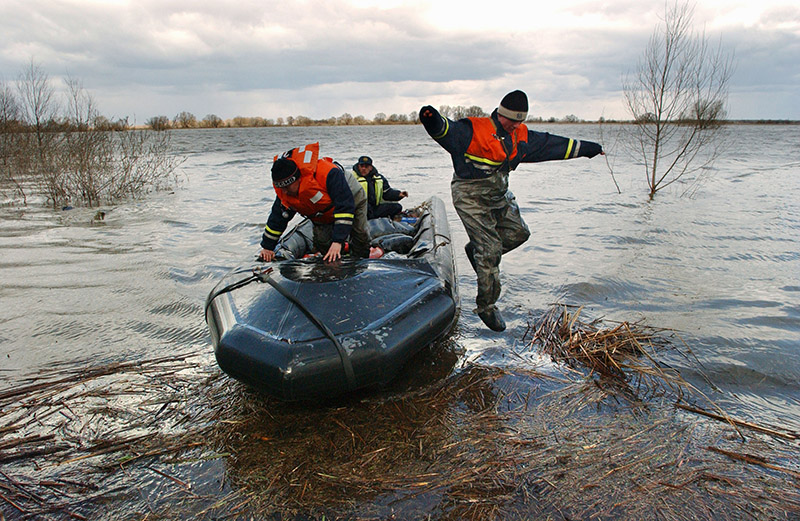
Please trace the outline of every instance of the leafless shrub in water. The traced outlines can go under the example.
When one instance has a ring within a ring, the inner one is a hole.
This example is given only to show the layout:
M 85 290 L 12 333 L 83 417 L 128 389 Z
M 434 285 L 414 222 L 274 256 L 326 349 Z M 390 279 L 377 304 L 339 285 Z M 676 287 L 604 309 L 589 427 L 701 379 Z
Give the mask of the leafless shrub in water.
M 65 103 L 58 105 L 56 91 L 45 71 L 32 63 L 18 79 L 16 92 L 4 84 L 0 94 L 0 176 L 0 187 L 7 195 L 19 197 L 27 205 L 29 195 L 40 195 L 54 208 L 72 204 L 92 207 L 140 196 L 150 191 L 171 188 L 178 182 L 176 172 L 182 160 L 171 153 L 169 133 L 136 131 L 120 132 L 114 130 L 126 128 L 127 124 L 111 123 L 99 114 L 92 97 L 77 79 L 67 77 Z
M 676 3 L 667 8 L 663 23 L 652 36 L 635 73 L 630 74 L 622 81 L 627 108 L 634 121 L 634 131 L 626 143 L 634 157 L 639 157 L 644 164 L 651 199 L 662 189 L 681 179 L 698 181 L 720 153 L 723 145 L 721 121 L 725 118 L 729 83 L 733 70 L 733 58 L 720 48 L 713 50 L 704 35 L 692 31 L 692 10 L 689 3 Z

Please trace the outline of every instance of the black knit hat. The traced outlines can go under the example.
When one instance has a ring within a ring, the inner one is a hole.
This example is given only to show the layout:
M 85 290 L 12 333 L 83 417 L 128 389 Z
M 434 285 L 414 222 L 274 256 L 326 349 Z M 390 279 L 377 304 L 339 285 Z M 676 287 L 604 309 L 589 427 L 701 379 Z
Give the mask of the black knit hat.
M 367 165 L 371 166 L 373 162 L 372 163 L 372 159 L 368 156 L 360 156 L 357 163 L 359 165 Z
M 271 170 L 273 185 L 277 188 L 285 188 L 300 178 L 300 173 L 298 168 L 294 161 L 281 157 L 274 161 Z
M 523 121 L 526 119 L 528 110 L 528 100 L 526 94 L 518 89 L 505 95 L 501 101 L 500 105 L 497 110 L 498 114 L 515 121 Z

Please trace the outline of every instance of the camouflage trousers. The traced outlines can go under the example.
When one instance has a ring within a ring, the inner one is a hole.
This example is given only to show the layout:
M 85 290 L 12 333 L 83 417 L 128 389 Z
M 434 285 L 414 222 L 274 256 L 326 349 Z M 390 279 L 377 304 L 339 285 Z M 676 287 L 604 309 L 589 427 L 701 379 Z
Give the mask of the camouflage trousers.
M 362 187 L 351 173 L 346 171 L 345 175 L 354 198 L 356 208 L 349 241 L 351 257 L 364 258 L 369 257 L 370 247 L 370 240 L 367 216 L 368 207 L 366 194 Z M 314 223 L 313 230 L 313 243 L 315 250 L 326 254 L 332 242 L 333 224 L 326 224 Z
M 507 177 L 503 179 L 484 179 L 472 180 L 454 179 L 451 184 L 451 192 L 454 206 L 475 249 L 474 259 L 476 264 L 478 290 L 476 300 L 476 313 L 493 309 L 501 291 L 500 272 L 499 267 L 502 255 L 523 244 L 530 236 L 530 231 L 522 218 L 514 195 L 507 188 Z

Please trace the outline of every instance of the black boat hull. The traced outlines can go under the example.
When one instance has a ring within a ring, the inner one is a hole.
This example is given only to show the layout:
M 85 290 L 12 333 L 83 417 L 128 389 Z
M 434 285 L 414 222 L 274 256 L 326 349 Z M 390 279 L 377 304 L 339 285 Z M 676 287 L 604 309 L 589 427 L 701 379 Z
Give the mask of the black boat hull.
M 458 304 L 453 257 L 444 205 L 438 198 L 426 202 L 427 208 L 419 222 L 411 251 L 406 255 L 380 259 L 345 260 L 335 265 L 327 265 L 318 260 L 287 260 L 236 269 L 229 273 L 209 295 L 206 314 L 218 364 L 225 373 L 251 386 L 286 400 L 305 400 L 331 397 L 359 389 L 388 383 L 414 354 L 450 330 L 456 319 Z

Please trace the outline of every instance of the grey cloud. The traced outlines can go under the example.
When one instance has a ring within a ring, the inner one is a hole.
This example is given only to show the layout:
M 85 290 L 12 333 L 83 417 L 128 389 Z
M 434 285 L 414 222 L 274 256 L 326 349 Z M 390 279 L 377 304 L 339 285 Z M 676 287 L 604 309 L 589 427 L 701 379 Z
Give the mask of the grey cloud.
M 642 25 L 602 25 L 597 29 L 556 28 L 529 32 L 522 30 L 487 32 L 478 28 L 443 31 L 422 17 L 417 6 L 403 6 L 392 9 L 360 8 L 338 1 L 310 0 L 302 3 L 271 1 L 212 2 L 139 0 L 125 5 L 67 3 L 47 0 L 6 0 L 0 4 L 0 64 L 4 77 L 15 76 L 31 58 L 41 63 L 52 76 L 67 73 L 82 79 L 89 90 L 130 92 L 144 108 L 154 98 L 174 100 L 193 97 L 197 106 L 226 94 L 243 97 L 250 92 L 270 91 L 284 97 L 296 92 L 299 98 L 319 87 L 329 91 L 340 89 L 343 106 L 359 85 L 377 85 L 379 92 L 394 84 L 413 85 L 421 98 L 431 93 L 459 92 L 455 105 L 471 98 L 469 92 L 455 91 L 484 81 L 503 91 L 498 81 L 522 82 L 538 100 L 580 105 L 581 100 L 610 99 L 619 95 L 621 75 L 635 67 L 654 27 Z M 786 7 L 767 12 L 754 26 L 722 34 L 722 42 L 735 49 L 738 61 L 734 88 L 781 87 L 782 91 L 797 89 L 798 21 L 800 9 Z M 663 5 L 648 5 L 645 18 L 640 1 L 618 0 L 604 3 L 583 2 L 570 8 L 575 17 L 592 14 L 611 21 L 650 19 Z M 331 114 L 326 106 L 316 111 Z
M 195 2 L 166 3 L 158 14 L 137 4 L 125 10 L 113 10 L 106 7 L 79 12 L 57 3 L 36 2 L 40 15 L 33 16 L 29 7 L 25 15 L 13 8 L 18 34 L 6 36 L 17 41 L 26 39 L 23 28 L 33 26 L 30 37 L 62 57 L 55 66 L 69 65 L 71 72 L 100 85 L 119 80 L 158 85 L 222 84 L 235 91 L 255 88 L 302 88 L 321 83 L 330 83 L 333 78 L 350 81 L 396 81 L 422 79 L 433 82 L 494 77 L 522 58 L 504 49 L 503 43 L 474 35 L 467 38 L 437 36 L 409 10 L 386 11 L 331 7 L 337 4 L 319 2 L 314 16 L 290 11 L 283 3 L 252 4 L 258 6 L 249 11 L 240 6 L 222 14 L 213 2 L 204 12 L 197 11 Z M 282 23 L 291 22 L 293 15 L 298 26 L 284 34 L 274 30 L 278 20 Z

